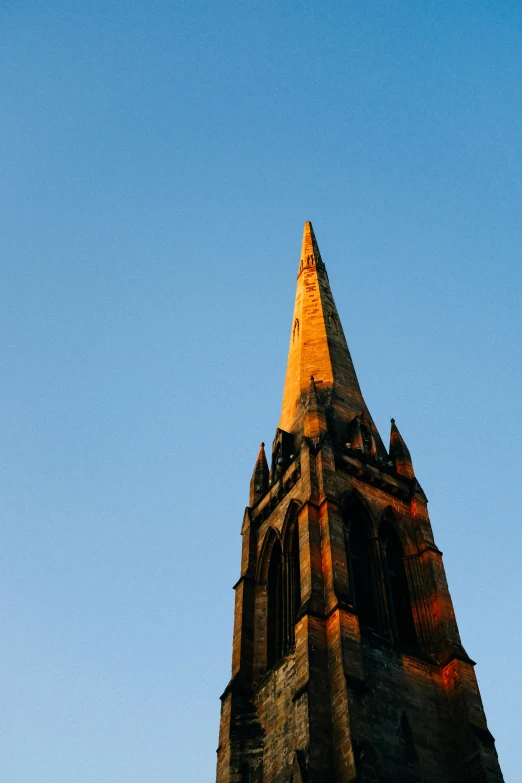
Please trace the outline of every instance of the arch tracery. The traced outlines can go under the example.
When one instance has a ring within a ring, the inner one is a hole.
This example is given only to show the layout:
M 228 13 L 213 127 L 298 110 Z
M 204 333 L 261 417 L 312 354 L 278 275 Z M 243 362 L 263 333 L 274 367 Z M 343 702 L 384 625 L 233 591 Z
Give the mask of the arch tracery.
M 393 636 L 398 640 L 414 645 L 417 642 L 410 593 L 404 560 L 404 547 L 396 527 L 389 515 L 385 515 L 379 526 L 379 540 L 381 549 L 383 573 L 386 591 L 388 610 Z
M 369 510 L 355 490 L 348 495 L 343 504 L 343 513 L 345 525 L 345 536 L 351 600 L 358 614 L 361 627 L 377 628 L 379 624 L 375 584 L 376 569 L 374 548 L 372 544 L 373 538 L 373 520 Z
M 417 553 L 415 543 L 391 508 L 387 506 L 376 521 L 370 510 L 355 489 L 344 498 L 343 507 L 346 548 L 351 600 L 359 618 L 361 630 L 369 628 L 387 634 L 393 639 L 412 645 L 418 643 L 405 558 Z
M 258 577 L 258 583 L 266 586 L 266 667 L 270 668 L 286 655 L 295 642 L 294 628 L 301 601 L 300 578 L 299 535 L 297 513 L 300 504 L 291 502 L 287 511 L 281 535 L 273 528 L 268 529 L 261 550 Z
M 261 547 L 258 559 L 258 564 L 256 577 L 258 584 L 267 585 L 268 571 L 272 549 L 276 542 L 281 543 L 281 539 L 277 530 L 271 525 L 267 530 L 263 541 Z
M 284 601 L 285 597 L 282 549 L 278 539 L 271 548 L 267 579 L 267 667 L 271 668 L 282 656 L 284 647 Z

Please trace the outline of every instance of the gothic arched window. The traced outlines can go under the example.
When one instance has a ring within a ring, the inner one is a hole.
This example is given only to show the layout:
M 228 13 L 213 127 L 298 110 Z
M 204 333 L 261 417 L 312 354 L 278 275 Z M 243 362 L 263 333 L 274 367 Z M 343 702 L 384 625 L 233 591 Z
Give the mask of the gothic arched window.
M 372 583 L 369 547 L 369 539 L 366 527 L 362 521 L 356 520 L 351 524 L 349 536 L 349 555 L 352 595 L 361 625 L 372 627 L 376 627 L 376 616 L 375 603 Z
M 382 525 L 380 531 L 380 538 L 383 555 L 384 574 L 388 600 L 388 605 L 394 634 L 398 639 L 410 644 L 416 643 L 416 636 L 407 577 L 404 562 L 403 548 L 398 535 L 389 521 L 385 521 Z
M 267 593 L 268 610 L 267 615 L 267 667 L 271 668 L 283 655 L 283 600 L 284 596 L 283 583 L 283 562 L 281 544 L 277 540 L 272 547 L 268 572 Z
M 354 501 L 346 510 L 347 534 L 346 541 L 351 597 L 358 614 L 361 627 L 364 626 L 376 628 L 378 624 L 375 594 L 372 576 L 373 572 L 371 558 L 369 528 L 368 521 L 363 509 Z
M 290 539 L 291 544 L 289 553 L 286 547 L 284 555 L 279 540 L 275 541 L 272 547 L 268 569 L 267 588 L 267 668 L 274 666 L 289 650 L 295 642 L 294 629 L 296 619 L 301 603 L 298 524 L 296 520 Z
M 296 520 L 292 537 L 292 544 L 290 560 L 290 568 L 291 572 L 289 576 L 289 580 L 291 587 L 290 605 L 289 630 L 289 638 L 290 644 L 294 644 L 294 628 L 297 616 L 301 603 L 300 576 L 299 551 L 299 542 L 298 525 Z

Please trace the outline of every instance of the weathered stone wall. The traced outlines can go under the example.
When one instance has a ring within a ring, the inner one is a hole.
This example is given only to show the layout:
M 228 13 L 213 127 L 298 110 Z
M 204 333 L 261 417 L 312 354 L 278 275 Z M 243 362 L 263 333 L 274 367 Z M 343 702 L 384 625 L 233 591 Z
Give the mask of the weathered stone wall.
M 264 780 L 276 783 L 288 783 L 295 750 L 296 736 L 296 707 L 293 699 L 296 689 L 295 654 L 292 652 L 278 665 L 268 673 L 256 691 L 254 698 L 259 717 L 260 723 L 264 730 L 263 766 Z
M 250 505 L 244 515 L 241 572 L 236 588 L 232 678 L 223 695 L 217 776 L 220 783 L 503 783 L 492 737 L 489 733 L 471 660 L 461 643 L 440 551 L 435 544 L 423 490 L 416 479 L 409 451 L 392 419 L 391 445 L 388 453 L 363 400 L 311 225 L 305 227 L 280 428 L 275 434 L 270 471 L 262 445 L 250 486 Z M 371 617 L 357 600 L 356 576 L 369 592 L 373 607 Z M 300 591 L 294 584 L 296 540 Z M 269 618 L 280 617 L 269 627 L 278 629 L 279 637 L 268 634 Z M 363 530 L 364 546 L 357 551 L 357 530 Z M 283 595 L 280 614 L 274 597 Z M 288 596 L 300 596 L 300 608 Z M 282 646 L 271 642 L 285 638 Z
M 448 707 L 445 695 L 433 675 L 433 665 L 395 652 L 386 641 L 380 642 L 374 638 L 363 640 L 363 658 L 372 740 L 379 772 L 388 783 L 398 783 L 421 780 L 425 783 L 440 783 L 450 780 L 450 763 L 452 752 L 450 744 Z

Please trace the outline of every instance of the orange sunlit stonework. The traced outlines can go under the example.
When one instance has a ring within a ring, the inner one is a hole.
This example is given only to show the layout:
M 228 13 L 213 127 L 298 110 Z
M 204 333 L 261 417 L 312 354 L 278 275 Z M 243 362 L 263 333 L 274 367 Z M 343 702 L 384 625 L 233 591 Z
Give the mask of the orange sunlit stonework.
M 363 398 L 312 225 L 304 224 L 281 416 L 271 448 L 261 444 L 250 483 L 249 505 L 243 518 L 241 568 L 236 590 L 231 679 L 222 696 L 216 783 L 503 783 L 492 735 L 488 731 L 471 659 L 461 644 L 441 555 L 435 543 L 427 509 L 427 499 L 415 475 L 411 455 L 393 418 L 387 450 Z

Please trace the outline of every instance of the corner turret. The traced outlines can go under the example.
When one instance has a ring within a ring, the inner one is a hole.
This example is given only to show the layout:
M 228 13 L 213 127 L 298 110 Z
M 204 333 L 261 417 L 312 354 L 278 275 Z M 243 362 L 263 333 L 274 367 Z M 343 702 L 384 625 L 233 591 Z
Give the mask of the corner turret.
M 393 418 L 391 420 L 390 446 L 389 451 L 390 457 L 394 464 L 395 469 L 399 474 L 411 479 L 415 478 L 413 466 L 409 450 L 397 427 Z
M 264 447 L 265 443 L 261 443 L 260 448 L 250 483 L 250 498 L 249 502 L 250 506 L 253 506 L 259 498 L 263 496 L 268 486 L 269 470 Z

